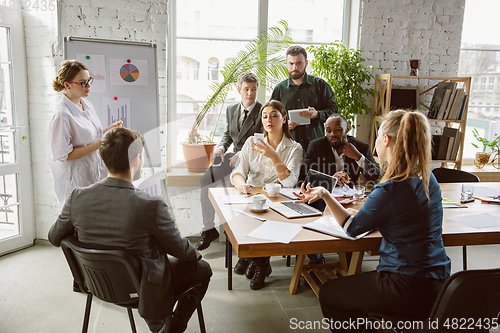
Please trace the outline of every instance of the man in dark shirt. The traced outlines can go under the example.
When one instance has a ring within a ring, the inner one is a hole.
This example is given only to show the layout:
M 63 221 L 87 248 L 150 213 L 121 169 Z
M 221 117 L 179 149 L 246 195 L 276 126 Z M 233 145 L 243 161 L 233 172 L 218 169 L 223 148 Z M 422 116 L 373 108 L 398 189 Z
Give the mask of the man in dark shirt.
M 330 86 L 323 79 L 307 74 L 305 70 L 308 64 L 306 51 L 302 46 L 294 45 L 289 48 L 286 53 L 286 61 L 289 78 L 277 84 L 272 94 L 271 98 L 282 102 L 288 111 L 298 109 L 309 109 L 299 113 L 301 117 L 310 118 L 310 125 L 299 125 L 289 120 L 289 127 L 294 140 L 300 143 L 306 153 L 310 141 L 324 136 L 324 123 L 331 114 L 338 113 L 338 109 L 335 100 L 334 94 Z
M 325 123 L 326 132 L 326 136 L 311 141 L 303 161 L 307 170 L 312 169 L 334 176 L 338 179 L 338 185 L 342 186 L 348 183 L 358 184 L 359 173 L 362 173 L 366 180 L 375 183 L 382 176 L 382 172 L 379 166 L 374 159 L 370 149 L 369 145 L 347 134 L 350 128 L 345 117 L 340 114 L 334 114 L 329 117 Z

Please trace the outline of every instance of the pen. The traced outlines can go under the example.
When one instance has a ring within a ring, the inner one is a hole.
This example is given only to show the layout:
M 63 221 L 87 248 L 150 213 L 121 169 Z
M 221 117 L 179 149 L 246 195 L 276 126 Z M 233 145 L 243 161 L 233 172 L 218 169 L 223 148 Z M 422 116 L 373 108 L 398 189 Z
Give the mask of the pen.
M 244 197 L 247 198 L 261 193 L 259 192 L 258 192 L 251 194 Z

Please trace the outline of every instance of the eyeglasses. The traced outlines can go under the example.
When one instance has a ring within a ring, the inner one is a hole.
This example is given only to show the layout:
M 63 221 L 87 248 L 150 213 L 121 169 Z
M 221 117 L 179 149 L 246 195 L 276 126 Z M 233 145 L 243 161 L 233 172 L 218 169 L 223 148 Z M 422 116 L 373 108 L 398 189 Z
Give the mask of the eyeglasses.
M 70 83 L 77 84 L 81 85 L 82 88 L 86 88 L 93 83 L 94 80 L 91 76 L 87 81 L 79 82 L 75 82 L 67 81 Z

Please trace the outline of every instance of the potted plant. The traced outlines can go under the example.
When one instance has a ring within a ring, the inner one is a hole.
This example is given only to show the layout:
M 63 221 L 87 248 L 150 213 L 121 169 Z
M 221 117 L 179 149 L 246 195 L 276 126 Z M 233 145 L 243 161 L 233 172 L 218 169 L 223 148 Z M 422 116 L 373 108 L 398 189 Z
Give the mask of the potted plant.
M 496 148 L 497 152 L 499 150 L 500 136 L 499 136 L 492 141 L 487 140 L 487 139 L 480 136 L 478 130 L 475 128 L 473 128 L 473 134 L 476 140 L 483 144 L 483 148 L 482 152 L 477 152 L 476 157 L 474 161 L 474 165 L 478 168 L 482 168 L 489 162 L 491 153 L 489 152 L 495 148 Z M 475 148 L 479 149 L 479 147 L 476 143 L 471 143 Z
M 280 21 L 278 26 L 269 28 L 267 34 L 263 34 L 246 44 L 245 49 L 241 50 L 231 61 L 222 68 L 221 73 L 223 79 L 219 82 L 213 82 L 209 87 L 214 93 L 208 97 L 208 101 L 200 107 L 200 110 L 188 134 L 187 142 L 181 143 L 187 167 L 189 171 L 203 172 L 207 170 L 210 165 L 210 155 L 212 154 L 215 144 L 213 141 L 215 130 L 211 132 L 210 136 L 203 138 L 198 129 L 201 123 L 211 108 L 220 104 L 217 121 L 215 127 L 216 128 L 223 109 L 224 102 L 229 91 L 237 84 L 237 80 L 240 74 L 249 71 L 253 72 L 259 77 L 260 85 L 270 88 L 289 75 L 286 69 L 284 56 L 279 53 L 293 43 L 288 25 L 285 21 Z
M 371 109 L 366 103 L 364 99 L 364 95 L 369 95 L 374 96 L 376 90 L 369 88 L 364 88 L 363 85 L 373 77 L 373 72 L 374 66 L 363 66 L 365 59 L 361 57 L 362 49 L 348 49 L 339 41 L 329 44 L 324 44 L 320 46 L 309 46 L 306 50 L 314 54 L 314 58 L 311 62 L 312 70 L 312 74 L 323 78 L 331 87 L 335 94 L 335 99 L 340 113 L 345 116 L 352 128 L 354 128 L 354 121 L 357 114 L 364 114 L 369 113 Z

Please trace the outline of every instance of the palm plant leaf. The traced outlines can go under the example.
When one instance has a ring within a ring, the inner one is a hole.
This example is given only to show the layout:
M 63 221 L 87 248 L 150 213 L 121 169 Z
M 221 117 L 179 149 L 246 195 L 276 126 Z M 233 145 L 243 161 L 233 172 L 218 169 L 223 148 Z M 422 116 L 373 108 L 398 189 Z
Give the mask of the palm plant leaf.
M 276 55 L 293 43 L 288 25 L 285 21 L 280 21 L 278 26 L 269 28 L 267 34 L 264 34 L 254 39 L 247 44 L 244 49 L 239 51 L 233 59 L 222 68 L 221 73 L 223 80 L 220 82 L 214 82 L 209 86 L 214 94 L 208 97 L 208 101 L 200 107 L 200 110 L 191 129 L 192 131 L 196 132 L 202 121 L 210 109 L 218 104 L 223 103 L 230 89 L 236 85 L 239 75 L 247 71 L 255 73 L 259 77 L 260 83 L 268 89 L 288 76 L 285 64 L 285 57 Z

